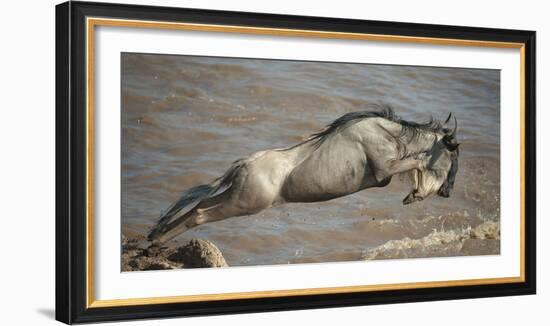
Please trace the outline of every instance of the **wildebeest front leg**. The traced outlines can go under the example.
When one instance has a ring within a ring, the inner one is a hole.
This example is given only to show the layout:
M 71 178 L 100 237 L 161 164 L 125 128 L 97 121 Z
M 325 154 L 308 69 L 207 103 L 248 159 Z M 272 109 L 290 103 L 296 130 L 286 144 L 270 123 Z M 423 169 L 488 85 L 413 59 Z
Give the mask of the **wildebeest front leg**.
M 405 159 L 401 160 L 392 160 L 385 162 L 374 162 L 374 172 L 376 180 L 379 182 L 393 175 L 414 170 L 422 170 L 425 166 L 424 161 L 416 159 Z
M 410 172 L 410 174 L 411 180 L 413 184 L 413 188 L 411 192 L 403 199 L 403 205 L 407 205 L 414 202 L 423 200 L 424 198 L 420 195 L 418 191 L 420 184 L 419 185 L 422 172 L 419 170 L 414 170 Z

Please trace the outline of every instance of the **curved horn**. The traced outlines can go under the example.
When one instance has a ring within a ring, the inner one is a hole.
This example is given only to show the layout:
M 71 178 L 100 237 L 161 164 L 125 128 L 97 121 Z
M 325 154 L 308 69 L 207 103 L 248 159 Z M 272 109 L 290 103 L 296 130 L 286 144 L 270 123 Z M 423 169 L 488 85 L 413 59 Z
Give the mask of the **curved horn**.
M 451 111 L 448 116 L 444 122 L 443 125 L 446 125 L 450 120 L 453 113 Z
M 453 115 L 454 120 L 455 124 L 454 128 L 450 135 L 452 137 L 454 137 L 457 130 L 458 125 L 457 121 L 456 116 Z

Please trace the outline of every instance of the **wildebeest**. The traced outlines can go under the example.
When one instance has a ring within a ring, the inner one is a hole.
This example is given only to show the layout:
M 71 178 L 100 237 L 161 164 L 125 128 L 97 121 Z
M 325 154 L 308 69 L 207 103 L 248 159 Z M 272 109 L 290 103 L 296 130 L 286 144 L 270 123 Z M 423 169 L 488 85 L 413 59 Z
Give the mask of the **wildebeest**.
M 455 116 L 453 129 L 447 127 L 453 113 L 442 123 L 433 119 L 425 123 L 416 123 L 400 119 L 389 106 L 376 111 L 364 111 L 348 113 L 329 124 L 325 129 L 312 135 L 306 140 L 294 146 L 257 152 L 246 158 L 235 161 L 224 175 L 207 184 L 188 189 L 160 218 L 156 226 L 150 232 L 147 238 L 155 244 L 163 243 L 196 226 L 237 216 L 253 214 L 270 207 L 289 202 L 320 202 L 347 195 L 372 187 L 384 187 L 390 183 L 392 176 L 404 173 L 410 175 L 414 188 L 403 200 L 404 205 L 422 200 L 437 192 L 440 197 L 449 197 L 458 169 L 459 145 L 456 138 L 457 121 Z

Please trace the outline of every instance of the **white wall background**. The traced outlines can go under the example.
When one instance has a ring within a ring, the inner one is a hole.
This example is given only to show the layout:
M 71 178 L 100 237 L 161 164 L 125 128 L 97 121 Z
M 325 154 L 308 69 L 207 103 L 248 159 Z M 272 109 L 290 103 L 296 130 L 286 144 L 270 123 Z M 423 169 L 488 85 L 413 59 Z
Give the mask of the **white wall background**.
M 54 5 L 60 1 L 29 0 L 4 2 L 0 14 L 0 98 L 0 207 L 0 320 L 2 325 L 41 325 L 54 324 L 54 264 L 55 133 L 54 86 L 55 68 Z M 286 312 L 132 322 L 124 325 L 177 325 L 184 322 L 189 325 L 213 325 L 238 323 L 244 325 L 314 324 L 319 325 L 330 325 L 342 323 L 379 325 L 384 324 L 430 325 L 531 324 L 539 325 L 547 323 L 550 316 L 547 307 L 550 300 L 550 284 L 547 277 L 548 265 L 547 253 L 550 242 L 542 237 L 548 224 L 543 218 L 550 213 L 548 203 L 543 201 L 550 193 L 549 188 L 542 186 L 550 177 L 548 170 L 539 169 L 538 250 L 538 295 L 534 296 L 464 300 Z M 279 0 L 273 1 L 219 0 L 187 1 L 135 0 L 130 2 L 139 3 L 213 9 L 412 22 L 537 30 L 538 122 L 550 119 L 550 98 L 545 91 L 550 85 L 548 64 L 550 25 L 544 1 L 479 1 L 465 0 L 449 2 L 435 1 L 357 1 L 347 0 L 331 1 Z M 542 143 L 550 141 L 548 134 L 539 127 L 538 148 L 538 167 L 550 165 L 548 152 L 543 151 Z

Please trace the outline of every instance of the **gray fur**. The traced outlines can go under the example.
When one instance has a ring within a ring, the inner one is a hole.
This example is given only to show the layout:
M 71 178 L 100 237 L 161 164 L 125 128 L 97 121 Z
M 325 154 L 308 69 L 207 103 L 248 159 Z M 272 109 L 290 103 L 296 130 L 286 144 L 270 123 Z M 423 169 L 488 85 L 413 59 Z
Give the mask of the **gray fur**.
M 149 239 L 155 243 L 162 243 L 195 226 L 232 217 L 253 214 L 270 207 L 288 202 L 318 202 L 340 197 L 373 187 L 383 187 L 390 183 L 392 176 L 399 174 L 408 174 L 413 182 L 413 188 L 403 201 L 403 205 L 424 199 L 437 192 L 441 197 L 448 197 L 458 170 L 458 144 L 456 140 L 456 117 L 454 130 L 445 127 L 450 117 L 443 124 L 433 119 L 426 123 L 410 122 L 397 117 L 391 108 L 384 107 L 378 111 L 365 111 L 348 113 L 331 123 L 323 130 L 314 134 L 305 141 L 290 147 L 257 152 L 245 159 L 235 161 L 225 174 L 211 183 L 191 188 L 163 214 L 149 235 Z

